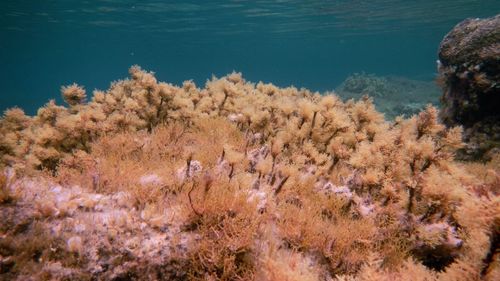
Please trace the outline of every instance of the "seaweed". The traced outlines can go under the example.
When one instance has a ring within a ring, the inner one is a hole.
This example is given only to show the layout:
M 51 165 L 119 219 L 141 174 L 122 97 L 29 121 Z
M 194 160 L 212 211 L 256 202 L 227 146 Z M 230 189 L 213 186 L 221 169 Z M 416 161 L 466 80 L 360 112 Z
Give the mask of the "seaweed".
M 69 108 L 50 102 L 33 117 L 25 116 L 20 109 L 8 110 L 0 121 L 1 143 L 2 166 L 16 175 L 1 187 L 14 199 L 1 201 L 6 226 L 1 229 L 1 245 L 27 246 L 26 250 L 7 249 L 1 253 L 2 274 L 11 278 L 22 278 L 29 275 L 57 279 L 78 279 L 279 280 L 392 280 L 396 279 L 447 280 L 494 280 L 500 272 L 495 258 L 499 201 L 497 157 L 485 167 L 454 161 L 455 151 L 463 146 L 461 127 L 447 128 L 439 122 L 437 109 L 429 105 L 417 115 L 388 122 L 376 111 L 370 98 L 344 102 L 335 95 L 322 95 L 293 87 L 279 88 L 271 84 L 246 82 L 239 73 L 209 80 L 201 90 L 190 80 L 179 87 L 157 81 L 153 74 L 135 66 L 130 69 L 131 79 L 114 82 L 108 91 L 95 91 L 88 101 L 82 87 L 74 85 L 62 88 Z M 35 235 L 46 238 L 27 244 L 23 242 Z M 58 255 L 48 255 L 55 244 Z M 38 257 L 36 263 L 25 255 Z

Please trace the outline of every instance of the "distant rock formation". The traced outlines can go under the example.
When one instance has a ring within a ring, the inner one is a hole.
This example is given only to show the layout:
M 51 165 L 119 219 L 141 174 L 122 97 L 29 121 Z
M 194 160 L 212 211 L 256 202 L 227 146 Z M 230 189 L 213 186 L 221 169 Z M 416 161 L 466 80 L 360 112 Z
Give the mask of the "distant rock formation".
M 414 80 L 402 77 L 390 76 L 378 76 L 374 74 L 356 73 L 346 78 L 343 83 L 336 88 L 335 93 L 344 99 L 361 99 L 365 94 L 371 97 L 378 110 L 382 112 L 387 120 L 392 120 L 398 116 L 410 117 L 417 114 L 424 109 L 428 104 L 439 105 L 440 90 L 433 81 L 422 81 Z
M 463 125 L 465 134 L 465 140 L 468 144 L 461 155 L 465 159 L 475 159 L 488 158 L 488 151 L 500 148 L 500 15 L 485 19 L 467 19 L 455 26 L 444 38 L 440 45 L 438 66 L 439 80 L 443 88 L 441 117 L 444 123 L 450 126 Z

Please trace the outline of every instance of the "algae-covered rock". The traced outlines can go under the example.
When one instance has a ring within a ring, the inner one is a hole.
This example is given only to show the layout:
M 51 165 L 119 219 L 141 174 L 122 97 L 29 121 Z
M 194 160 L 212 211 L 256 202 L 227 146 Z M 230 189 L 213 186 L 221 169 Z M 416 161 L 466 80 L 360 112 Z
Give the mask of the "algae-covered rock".
M 440 45 L 438 66 L 439 74 L 443 89 L 441 117 L 444 123 L 451 126 L 459 124 L 465 127 L 465 138 L 469 145 L 463 156 L 470 158 L 483 157 L 484 153 L 500 145 L 500 128 L 497 124 L 500 120 L 500 112 L 497 108 L 500 104 L 500 15 L 491 18 L 483 19 L 467 19 L 455 26 L 444 38 Z
M 424 81 L 414 80 L 402 77 L 392 76 L 378 76 L 373 74 L 355 73 L 347 78 L 334 92 L 344 99 L 359 99 L 366 95 L 371 97 L 377 109 L 385 115 L 386 119 L 391 120 L 399 116 L 409 117 L 417 114 L 425 108 L 429 104 L 437 105 L 439 102 L 440 91 L 433 81 Z
M 153 74 L 135 66 L 130 69 L 131 78 L 113 83 L 108 91 L 96 91 L 87 100 L 81 86 L 64 87 L 69 107 L 49 103 L 31 118 L 16 108 L 8 111 L 0 121 L 0 280 L 300 280 L 415 280 L 416 273 L 423 280 L 499 280 L 500 268 L 496 257 L 498 208 L 500 204 L 500 155 L 487 165 L 455 163 L 455 150 L 462 147 L 461 128 L 447 128 L 438 122 L 438 109 L 430 106 L 411 118 L 386 121 L 369 99 L 343 101 L 335 95 L 324 95 L 292 87 L 282 88 L 269 84 L 247 82 L 238 72 L 210 80 L 201 88 L 187 80 L 181 87 L 157 81 Z

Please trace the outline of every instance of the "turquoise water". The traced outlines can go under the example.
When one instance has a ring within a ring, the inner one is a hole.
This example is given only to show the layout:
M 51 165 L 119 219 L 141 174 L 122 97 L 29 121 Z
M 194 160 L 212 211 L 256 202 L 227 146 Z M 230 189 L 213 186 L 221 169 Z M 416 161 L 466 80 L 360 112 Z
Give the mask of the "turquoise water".
M 0 110 L 18 105 L 31 114 L 49 99 L 60 97 L 59 86 L 75 82 L 85 86 L 87 90 L 106 89 L 111 81 L 127 77 L 127 68 L 136 63 L 155 72 L 160 80 L 177 84 L 191 78 L 200 86 L 213 75 L 222 76 L 234 70 L 241 71 L 247 80 L 272 82 L 280 86 L 293 85 L 319 91 L 332 90 L 351 74 L 358 72 L 402 76 L 410 79 L 430 81 L 435 77 L 438 44 L 442 38 L 455 24 L 468 17 L 487 17 L 500 13 L 500 0 L 454 1 L 424 0 L 405 1 L 387 0 L 359 0 L 317 1 L 313 0 L 249 1 L 140 1 L 114 0 L 92 1 L 58 0 L 8 0 L 2 2 L 0 8 L 0 61 L 1 69 Z

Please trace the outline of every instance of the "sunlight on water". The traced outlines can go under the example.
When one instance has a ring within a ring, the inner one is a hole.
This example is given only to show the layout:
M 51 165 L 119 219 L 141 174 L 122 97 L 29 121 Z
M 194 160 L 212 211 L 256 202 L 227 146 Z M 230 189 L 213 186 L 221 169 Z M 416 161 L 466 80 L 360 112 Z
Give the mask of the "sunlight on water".
M 43 4 L 33 5 L 33 1 L 19 1 L 8 3 L 2 9 L 2 30 L 44 32 L 45 24 L 60 28 L 64 26 L 74 29 L 87 29 L 95 27 L 108 28 L 130 32 L 146 32 L 158 35 L 164 35 L 170 33 L 188 33 L 205 32 L 215 35 L 261 32 L 271 34 L 295 36 L 318 36 L 331 37 L 354 36 L 416 30 L 427 28 L 442 30 L 466 17 L 492 15 L 500 6 L 497 1 L 490 0 L 476 1 L 465 0 L 449 1 L 406 1 L 394 0 L 360 1 L 345 0 L 341 1 L 237 1 L 186 1 L 182 4 L 175 1 L 109 1 L 47 1 Z

